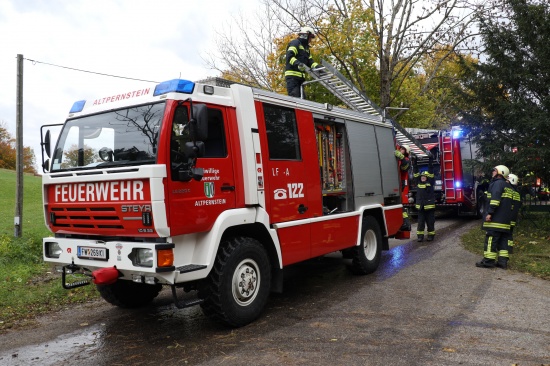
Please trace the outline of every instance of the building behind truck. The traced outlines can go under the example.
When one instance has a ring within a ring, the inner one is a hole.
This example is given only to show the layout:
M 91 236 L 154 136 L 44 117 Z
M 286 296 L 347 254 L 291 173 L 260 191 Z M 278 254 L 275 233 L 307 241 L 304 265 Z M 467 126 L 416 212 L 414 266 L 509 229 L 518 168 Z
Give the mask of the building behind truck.
M 370 274 L 378 268 L 382 250 L 388 250 L 390 237 L 409 237 L 398 231 L 402 224 L 402 208 L 393 127 L 378 115 L 347 110 L 235 84 L 220 86 L 177 79 L 142 89 L 74 103 L 55 144 L 47 127 L 43 125 L 43 191 L 45 222 L 53 235 L 43 239 L 43 258 L 60 272 L 63 286 L 69 289 L 94 283 L 105 300 L 120 307 L 138 307 L 151 302 L 165 285 L 171 287 L 174 304 L 180 308 L 200 304 L 205 314 L 229 326 L 243 326 L 261 315 L 270 291 L 283 291 L 283 269 L 290 265 L 340 250 L 349 261 L 348 266 L 354 274 Z

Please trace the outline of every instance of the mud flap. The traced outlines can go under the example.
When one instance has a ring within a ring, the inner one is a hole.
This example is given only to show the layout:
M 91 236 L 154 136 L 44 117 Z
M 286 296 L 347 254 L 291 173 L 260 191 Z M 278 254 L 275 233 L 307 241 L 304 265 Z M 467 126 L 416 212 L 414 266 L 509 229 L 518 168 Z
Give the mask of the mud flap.
M 398 231 L 395 236 L 394 238 L 397 239 L 409 239 L 410 237 L 410 231 Z

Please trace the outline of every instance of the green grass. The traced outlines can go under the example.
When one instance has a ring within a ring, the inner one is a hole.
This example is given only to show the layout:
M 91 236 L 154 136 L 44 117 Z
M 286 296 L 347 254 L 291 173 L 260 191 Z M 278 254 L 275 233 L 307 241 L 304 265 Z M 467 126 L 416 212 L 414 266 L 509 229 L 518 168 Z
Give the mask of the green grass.
M 14 232 L 16 178 L 15 171 L 0 169 L 0 304 L 0 331 L 25 324 L 32 320 L 36 315 L 66 307 L 69 304 L 82 302 L 99 297 L 94 286 L 88 286 L 69 291 L 62 288 L 60 275 L 52 272 L 50 266 L 44 263 L 42 257 L 42 238 L 51 234 L 45 225 L 42 207 L 41 177 L 25 174 L 23 179 L 24 185 L 23 197 L 22 236 L 15 239 Z
M 508 264 L 509 269 L 531 274 L 544 279 L 550 280 L 550 214 L 546 212 L 530 213 L 525 217 L 520 219 L 513 235 L 514 241 L 514 252 L 510 256 Z M 485 232 L 480 228 L 476 228 L 465 234 L 461 237 L 463 245 L 467 250 L 480 255 L 480 260 L 483 256 L 483 245 L 485 238 Z

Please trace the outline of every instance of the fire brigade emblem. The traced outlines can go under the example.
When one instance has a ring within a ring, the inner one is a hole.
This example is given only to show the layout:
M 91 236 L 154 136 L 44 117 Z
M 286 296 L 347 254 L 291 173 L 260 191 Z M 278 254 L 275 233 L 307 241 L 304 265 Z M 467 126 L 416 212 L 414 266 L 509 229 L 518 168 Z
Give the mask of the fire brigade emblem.
M 214 186 L 214 182 L 204 182 L 204 192 L 206 197 L 209 198 L 213 198 L 214 196 L 215 191 Z

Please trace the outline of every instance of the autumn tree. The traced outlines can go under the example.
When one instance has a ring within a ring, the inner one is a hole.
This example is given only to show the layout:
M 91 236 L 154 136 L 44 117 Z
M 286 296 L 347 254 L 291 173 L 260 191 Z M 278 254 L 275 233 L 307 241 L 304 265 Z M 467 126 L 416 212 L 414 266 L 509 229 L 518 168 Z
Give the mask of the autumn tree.
M 261 68 L 247 68 L 243 61 L 232 73 L 233 64 L 223 60 L 251 61 L 256 58 L 271 75 L 276 75 L 275 83 L 255 84 L 273 90 L 280 91 L 284 85 L 283 74 L 284 66 L 281 62 L 287 44 L 301 25 L 312 25 L 319 33 L 313 48 L 314 57 L 325 58 L 334 65 L 355 85 L 383 108 L 391 106 L 410 108 L 407 114 L 416 114 L 415 120 L 421 117 L 425 126 L 438 119 L 427 115 L 434 106 L 427 95 L 445 59 L 457 53 L 463 53 L 468 49 L 473 15 L 485 9 L 470 4 L 469 0 L 432 0 L 428 1 L 408 0 L 397 1 L 379 0 L 265 0 L 263 13 L 254 18 L 254 26 L 241 19 L 239 23 L 239 38 L 230 38 L 230 32 L 224 32 L 219 39 L 217 64 L 210 63 L 211 67 L 237 76 L 253 74 L 248 80 L 269 80 L 256 74 L 263 72 Z M 430 69 L 423 69 L 420 62 L 433 53 L 441 63 L 434 63 Z M 273 52 L 266 57 L 262 55 L 269 47 Z M 250 28 L 256 32 L 251 36 Z M 313 100 L 315 92 L 309 94 Z
M 480 155 L 486 158 L 488 168 L 497 164 L 504 164 L 521 177 L 531 173 L 550 183 L 550 62 L 550 6 L 547 1 L 527 0 L 505 0 L 497 2 L 496 12 L 489 17 L 480 17 L 480 27 L 485 47 L 483 51 L 487 56 L 486 61 L 470 68 L 470 73 L 466 83 L 463 97 L 470 100 L 473 107 L 464 111 L 464 123 L 468 124 L 476 141 L 480 147 Z
M 282 71 L 278 68 L 279 64 L 277 59 L 278 55 L 275 51 L 277 47 L 276 38 L 285 32 L 282 25 L 272 13 L 270 7 L 265 6 L 253 17 L 233 16 L 231 24 L 226 24 L 216 32 L 216 43 L 218 54 L 212 53 L 206 55 L 205 62 L 211 68 L 220 72 L 224 78 L 273 91 L 282 91 L 284 86 L 279 75 Z
M 16 170 L 17 165 L 16 156 L 16 140 L 9 132 L 4 121 L 0 122 L 0 168 L 11 170 Z M 35 162 L 35 156 L 33 150 L 29 147 L 24 147 L 23 152 L 23 170 L 24 172 L 36 174 Z

